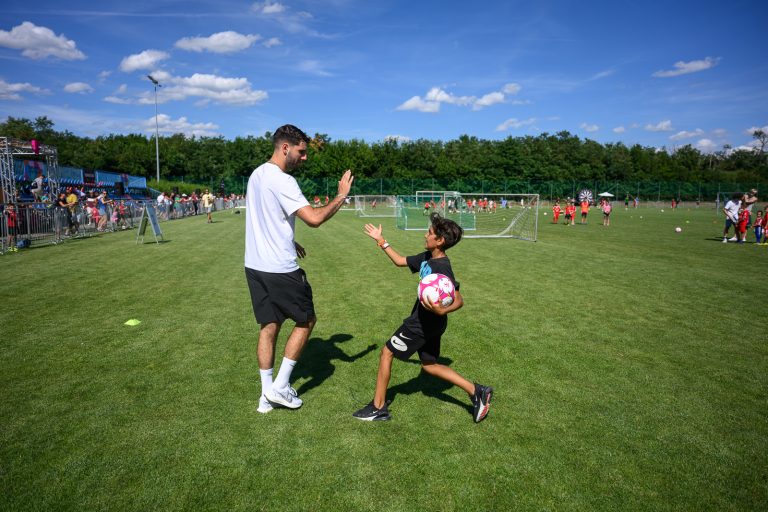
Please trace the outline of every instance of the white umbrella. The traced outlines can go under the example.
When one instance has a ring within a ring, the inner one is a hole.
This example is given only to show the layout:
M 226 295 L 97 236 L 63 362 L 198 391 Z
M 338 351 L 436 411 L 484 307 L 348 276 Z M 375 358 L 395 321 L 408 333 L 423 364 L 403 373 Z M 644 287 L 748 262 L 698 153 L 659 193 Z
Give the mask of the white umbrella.
M 600 197 L 614 197 L 614 195 L 608 192 L 604 192 L 599 194 Z

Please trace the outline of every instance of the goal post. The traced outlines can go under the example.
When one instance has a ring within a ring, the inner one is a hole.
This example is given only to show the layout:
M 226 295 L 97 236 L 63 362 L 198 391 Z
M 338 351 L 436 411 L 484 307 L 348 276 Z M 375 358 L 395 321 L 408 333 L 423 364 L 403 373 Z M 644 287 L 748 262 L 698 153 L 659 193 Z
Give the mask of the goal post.
M 354 206 L 356 214 L 360 217 L 397 217 L 397 196 L 391 195 L 354 195 Z
M 429 226 L 429 215 L 434 211 L 457 222 L 464 230 L 464 238 L 514 238 L 532 241 L 537 241 L 539 200 L 539 194 L 509 194 L 463 193 L 452 191 L 417 191 L 415 196 L 402 196 L 398 198 L 398 214 L 397 227 L 407 230 L 426 230 Z

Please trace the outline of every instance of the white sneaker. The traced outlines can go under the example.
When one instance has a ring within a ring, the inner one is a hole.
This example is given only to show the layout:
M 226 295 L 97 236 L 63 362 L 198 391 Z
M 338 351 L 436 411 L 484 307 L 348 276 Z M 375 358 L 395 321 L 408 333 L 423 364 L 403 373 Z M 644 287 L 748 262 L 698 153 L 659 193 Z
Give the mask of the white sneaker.
M 728 239 L 724 237 L 722 241 L 722 243 L 728 243 Z
M 734 236 L 727 240 L 729 241 L 732 242 L 734 242 L 738 241 L 738 240 L 737 236 Z
M 269 402 L 264 395 L 261 395 L 259 402 L 259 405 L 257 409 L 257 412 L 264 414 L 265 414 L 273 410 L 273 407 Z
M 278 405 L 292 409 L 298 409 L 303 405 L 303 401 L 298 397 L 295 389 L 289 386 L 287 389 L 283 390 L 272 389 L 264 395 L 267 401 L 272 405 Z

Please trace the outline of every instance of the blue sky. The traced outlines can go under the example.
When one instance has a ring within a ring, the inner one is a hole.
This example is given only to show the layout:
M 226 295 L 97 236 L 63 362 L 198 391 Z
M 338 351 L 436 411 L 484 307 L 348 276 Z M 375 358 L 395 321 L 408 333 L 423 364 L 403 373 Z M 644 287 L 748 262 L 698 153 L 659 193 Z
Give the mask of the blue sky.
M 754 128 L 768 129 L 768 60 L 765 56 L 766 35 L 760 2 L 735 0 L 727 3 L 678 1 L 509 1 L 505 2 L 289 0 L 259 2 L 215 1 L 37 1 L 4 0 L 0 18 L 0 117 L 51 117 L 57 129 L 91 137 L 112 133 L 155 133 L 154 92 L 147 73 L 160 80 L 158 118 L 161 132 L 231 137 L 263 134 L 286 122 L 296 124 L 310 134 L 325 133 L 333 139 L 379 141 L 385 138 L 451 140 L 463 134 L 489 139 L 567 131 L 602 143 L 619 142 L 670 149 L 688 144 L 707 152 L 749 146 Z

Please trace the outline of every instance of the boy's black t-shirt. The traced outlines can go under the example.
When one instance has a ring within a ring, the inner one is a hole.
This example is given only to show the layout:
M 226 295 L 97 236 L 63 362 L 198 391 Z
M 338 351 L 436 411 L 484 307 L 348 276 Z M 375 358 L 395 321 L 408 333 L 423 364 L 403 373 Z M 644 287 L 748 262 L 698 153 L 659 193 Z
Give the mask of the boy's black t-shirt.
M 411 312 L 410 316 L 404 320 L 403 325 L 416 334 L 422 334 L 425 338 L 440 337 L 447 327 L 447 315 L 443 316 L 437 315 L 426 309 L 417 298 Z M 420 254 L 406 257 L 407 265 L 413 273 L 419 273 L 420 279 L 434 273 L 443 274 L 450 278 L 456 290 L 460 289 L 459 284 L 456 280 L 448 257 L 433 258 L 428 250 Z

